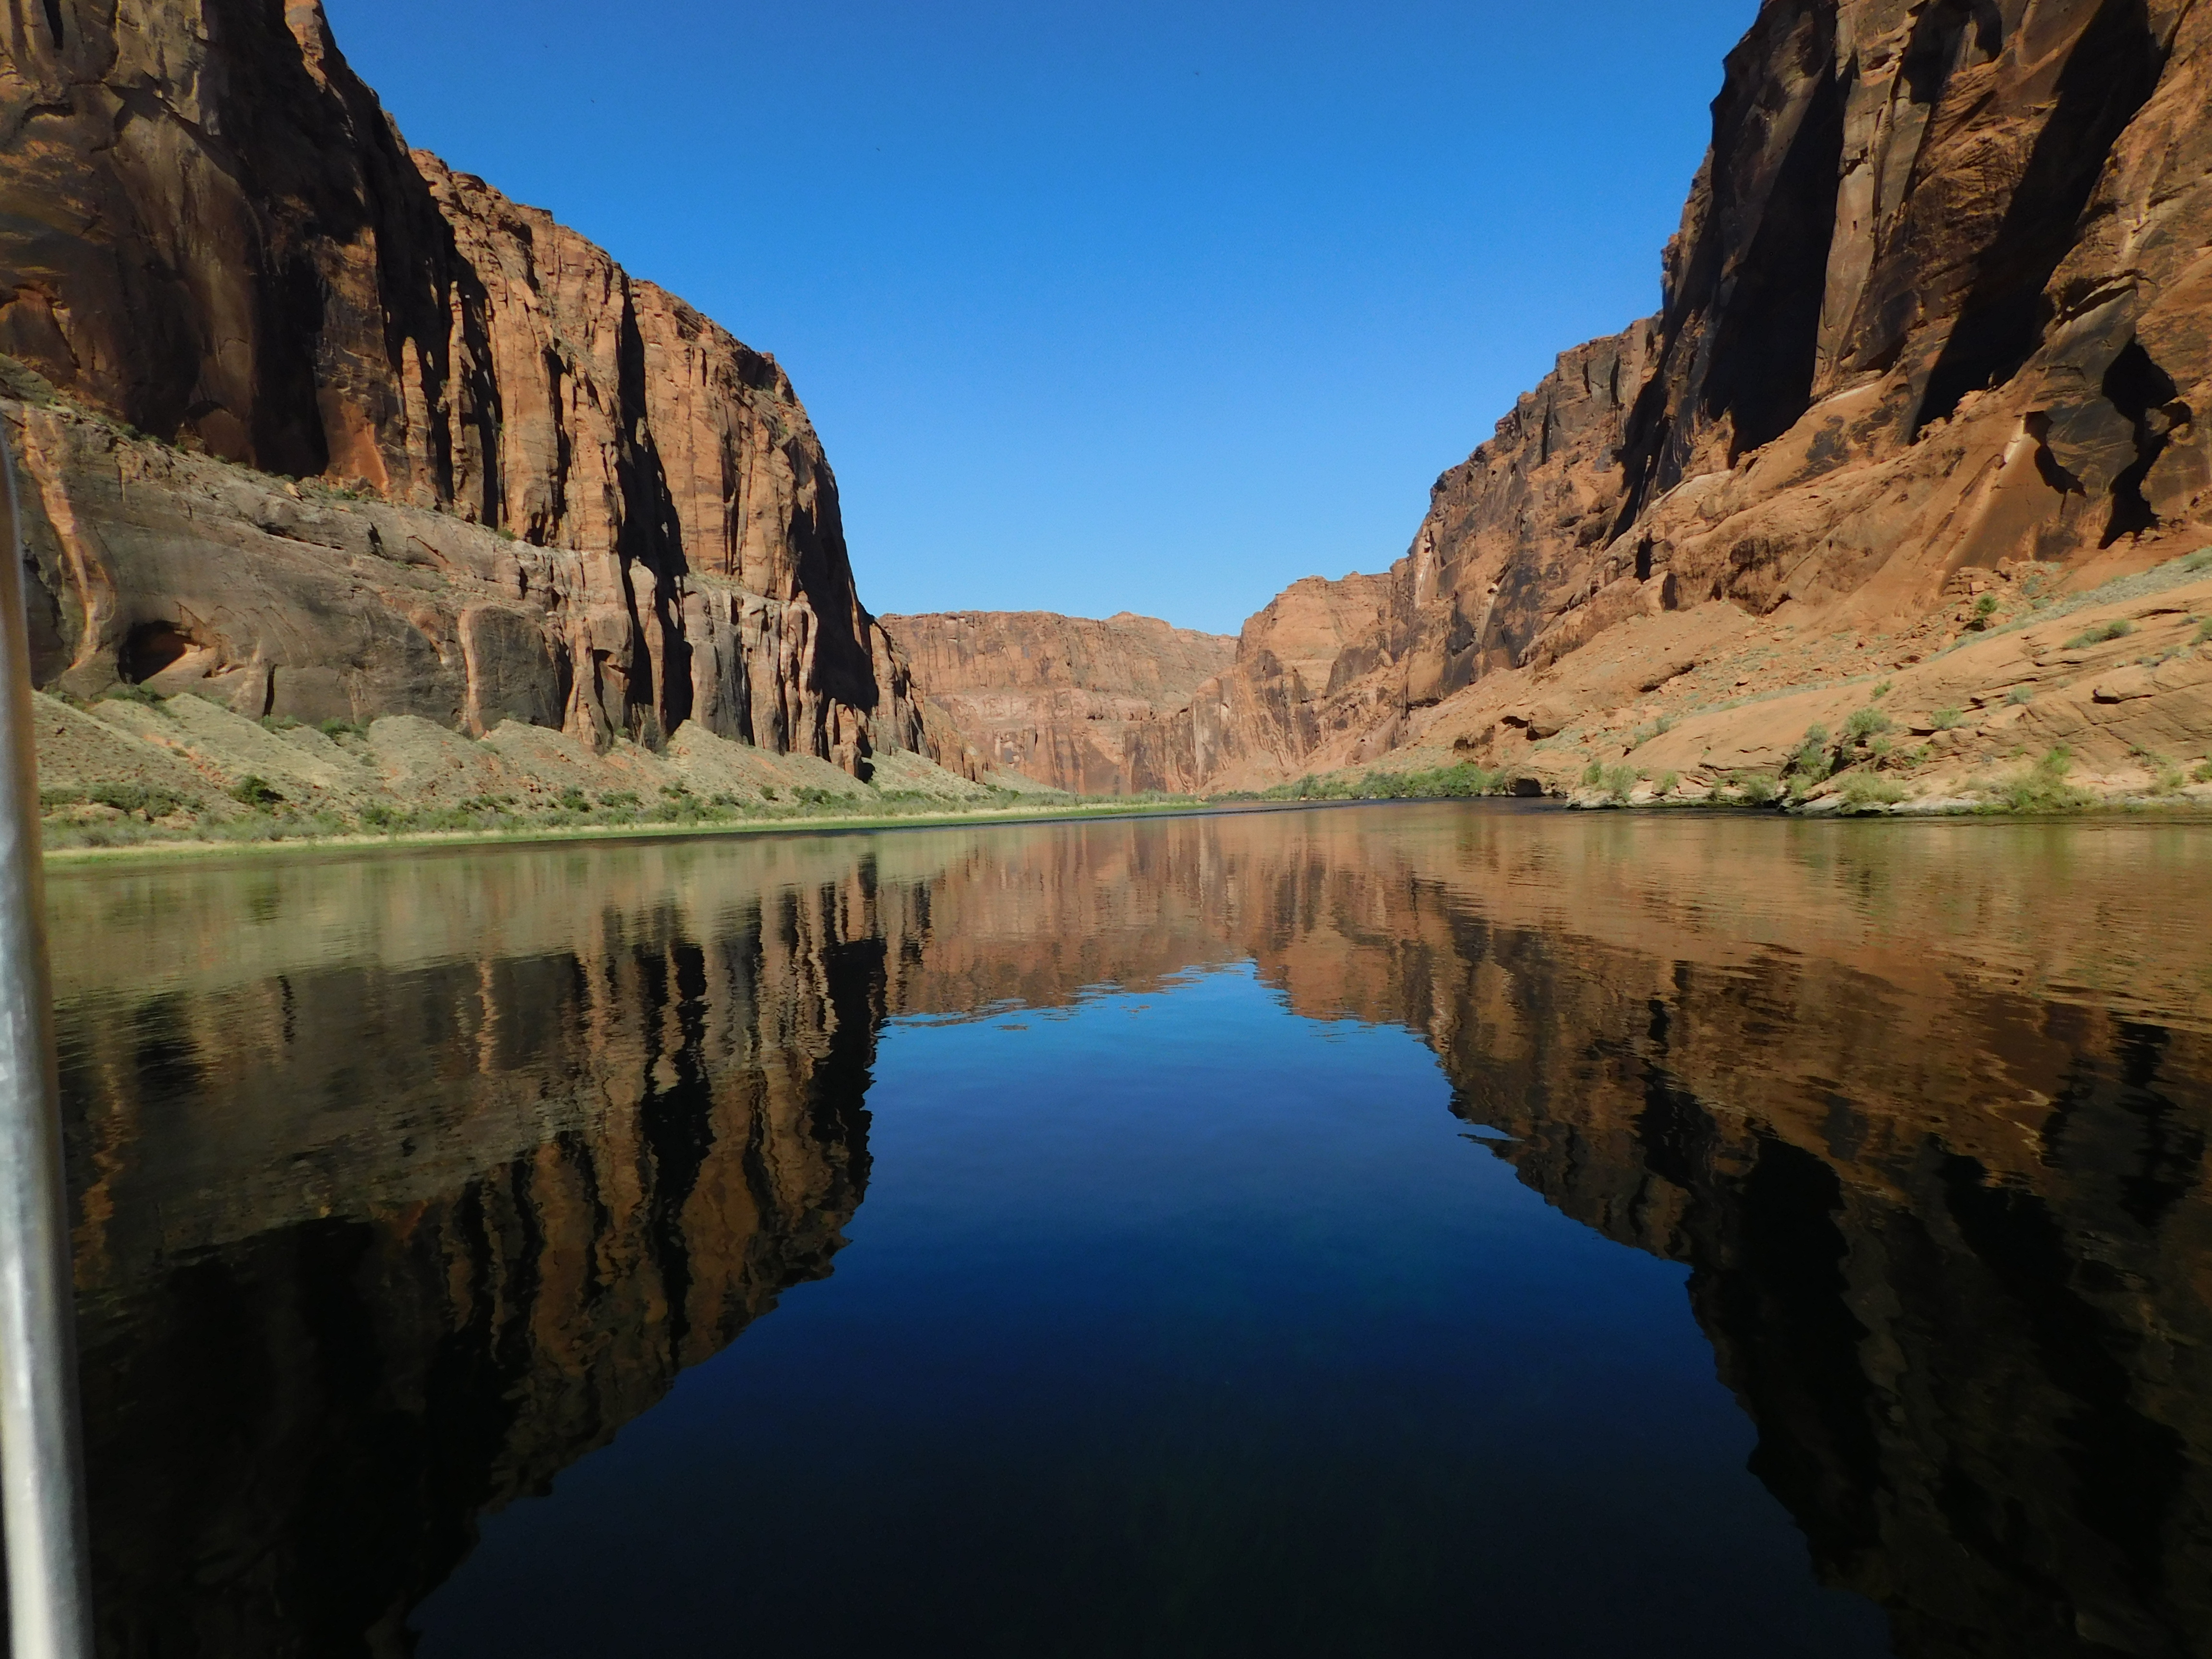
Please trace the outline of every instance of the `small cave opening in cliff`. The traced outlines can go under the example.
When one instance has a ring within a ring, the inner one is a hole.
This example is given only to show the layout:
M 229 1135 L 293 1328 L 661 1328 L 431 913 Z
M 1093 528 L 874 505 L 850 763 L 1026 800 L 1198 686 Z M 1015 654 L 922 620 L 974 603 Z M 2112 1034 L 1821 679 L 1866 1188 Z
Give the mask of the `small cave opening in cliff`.
M 138 624 L 130 631 L 118 654 L 118 671 L 124 681 L 132 684 L 142 684 L 175 665 L 198 647 L 198 642 L 172 623 L 159 621 Z
M 2191 424 L 2194 410 L 2179 400 L 2177 386 L 2137 340 L 2130 342 L 2108 370 L 2100 386 L 2106 398 L 2132 424 L 2136 459 L 2116 477 L 2111 487 L 2112 509 L 2100 545 L 2110 546 L 2124 537 L 2155 529 L 2160 520 L 2143 489 L 2150 471 L 2168 447 L 2174 428 Z
M 2019 372 L 2039 346 L 2049 319 L 2044 292 L 2077 238 L 2077 228 L 2115 143 L 2154 90 L 2164 68 L 2165 52 L 2152 28 L 2145 0 L 2106 0 L 2077 40 L 2058 82 L 2055 105 L 2036 142 L 1996 232 L 1976 261 L 1978 274 L 1926 382 L 1912 426 L 1915 441 L 1933 423 L 1950 417 L 1968 393 L 2002 386 Z

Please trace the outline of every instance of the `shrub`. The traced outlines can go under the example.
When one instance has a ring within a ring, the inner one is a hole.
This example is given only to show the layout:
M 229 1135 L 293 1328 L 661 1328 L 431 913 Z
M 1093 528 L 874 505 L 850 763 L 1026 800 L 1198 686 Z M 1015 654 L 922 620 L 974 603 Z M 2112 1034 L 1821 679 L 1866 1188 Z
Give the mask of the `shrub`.
M 1746 803 L 1755 805 L 1771 805 L 1781 798 L 1782 791 L 1779 782 L 1773 775 L 1761 773 L 1744 775 L 1735 780 L 1735 787 Z
M 2185 787 L 2188 780 L 2179 768 L 2170 766 L 2159 767 L 2151 787 L 2153 794 L 2163 796 L 2176 793 Z
M 1365 799 L 1471 799 L 1503 793 L 1510 780 L 1504 772 L 1491 772 L 1472 763 L 1462 763 L 1451 767 L 1396 774 L 1369 773 L 1352 792 Z
M 1605 769 L 1602 777 L 1602 788 L 1618 804 L 1626 805 L 1641 777 L 1633 768 L 1623 763 Z
M 1847 739 L 1864 744 L 1870 738 L 1891 730 L 1892 723 L 1887 715 L 1878 709 L 1869 706 L 1854 712 L 1845 724 L 1844 733 Z
M 1931 717 L 1931 723 L 1937 731 L 1948 731 L 1957 728 L 1964 720 L 1964 711 L 1957 707 L 1948 707 L 1936 711 Z
M 1786 758 L 1783 769 L 1784 776 L 1795 776 L 1814 782 L 1824 781 L 1833 769 L 1826 750 L 1831 736 L 1825 726 L 1815 724 L 1808 727 L 1799 744 Z
M 163 696 L 143 685 L 134 684 L 118 684 L 102 692 L 94 701 L 110 701 L 126 702 L 155 708 L 161 708 L 167 700 Z
M 228 792 L 233 799 L 247 806 L 260 809 L 281 804 L 285 799 L 276 788 L 258 775 L 248 775 Z
M 2086 648 L 2129 636 L 2135 631 L 2135 623 L 2124 618 L 2111 621 L 2098 628 L 2090 629 L 2067 641 L 2063 648 L 2070 651 Z
M 1996 798 L 2005 810 L 2023 812 L 2043 812 L 2075 809 L 2090 804 L 2093 797 L 2066 781 L 2072 765 L 2071 751 L 2063 746 L 2051 749 L 2031 768 L 2000 787 Z
M 2182 562 L 2182 568 L 2185 572 L 2195 573 L 2212 568 L 2212 548 L 2205 548 L 2188 556 Z
M 198 803 L 166 788 L 131 784 L 108 784 L 94 786 L 89 792 L 89 800 L 130 814 L 140 814 L 150 819 L 169 816 L 188 807 L 196 809 Z
M 1846 811 L 1866 811 L 1898 804 L 1905 799 L 1905 792 L 1903 787 L 1893 781 L 1869 775 L 1854 775 L 1845 780 L 1840 793 Z
M 1673 717 L 1662 717 L 1649 726 L 1639 728 L 1632 732 L 1627 744 L 1628 750 L 1632 751 L 1656 738 L 1671 731 L 1676 723 Z
M 1893 688 L 1893 681 L 1885 681 L 1873 689 L 1869 695 L 1869 702 L 1878 702 L 1890 692 Z
M 635 792 L 625 791 L 602 792 L 599 798 L 599 803 L 601 807 L 614 810 L 635 809 L 641 803 Z
M 1602 787 L 1606 769 L 1601 761 L 1593 759 L 1586 768 L 1583 775 L 1582 782 L 1585 787 L 1595 788 Z
M 1978 631 L 1986 629 L 1999 607 L 1999 601 L 1994 594 L 1985 594 L 1978 602 L 1973 610 L 1969 626 Z
M 298 728 L 302 723 L 293 715 L 276 716 L 263 716 L 258 723 L 265 729 L 273 732 L 281 732 Z
M 2207 760 L 2200 763 L 2192 771 L 2191 775 L 2192 781 L 2202 784 L 2212 782 L 2212 760 Z
M 2201 646 L 2212 642 L 2212 620 L 2207 620 L 2200 624 L 2191 642 L 2194 646 Z
M 368 734 L 366 726 L 356 723 L 333 718 L 321 722 L 318 729 L 325 736 L 334 740 L 348 736 L 366 739 Z
M 2023 685 L 2013 688 L 2007 695 L 2006 704 L 2009 707 L 2024 706 L 2033 702 L 2034 693 L 2029 687 Z
M 1680 772 L 1669 770 L 1659 780 L 1656 786 L 1656 794 L 1662 799 L 1671 795 L 1680 785 Z

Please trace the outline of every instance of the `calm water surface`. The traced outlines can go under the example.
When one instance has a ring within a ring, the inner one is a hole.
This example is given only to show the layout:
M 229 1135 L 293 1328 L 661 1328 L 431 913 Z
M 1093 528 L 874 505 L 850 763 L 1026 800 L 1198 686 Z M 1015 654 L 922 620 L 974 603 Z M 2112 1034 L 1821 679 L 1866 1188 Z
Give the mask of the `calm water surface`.
M 2212 1653 L 2212 828 L 2148 824 L 1841 823 L 1579 815 L 1456 804 L 1145 822 L 64 874 L 52 881 L 104 1650 L 122 1656 L 1170 1655 L 2197 1656 Z

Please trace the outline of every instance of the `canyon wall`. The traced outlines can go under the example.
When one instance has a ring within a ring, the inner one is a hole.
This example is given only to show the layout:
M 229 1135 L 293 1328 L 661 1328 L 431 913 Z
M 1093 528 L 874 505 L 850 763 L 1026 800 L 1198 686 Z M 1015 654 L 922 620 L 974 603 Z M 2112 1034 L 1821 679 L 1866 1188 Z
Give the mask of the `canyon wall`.
M 2212 15 L 2180 0 L 1771 0 L 1729 60 L 1711 150 L 1666 258 L 1663 310 L 1618 337 L 1571 350 L 1466 463 L 1441 477 L 1409 554 L 1357 597 L 1376 619 L 1330 663 L 1292 665 L 1271 645 L 1266 612 L 1248 629 L 1231 674 L 1131 746 L 1142 787 L 1261 781 L 1419 745 L 1511 763 L 1535 732 L 1506 713 L 1540 698 L 1547 671 L 1578 652 L 1617 653 L 1624 624 L 1712 607 L 1806 633 L 1855 632 L 1868 647 L 1945 609 L 1959 573 L 2037 562 L 2075 584 L 2156 562 L 2207 540 L 2212 507 L 2212 432 L 2197 417 L 2212 395 L 2212 141 L 2203 119 L 2212 74 Z M 1741 629 L 1712 623 L 1698 651 L 1718 656 Z
M 605 743 L 621 734 L 653 745 L 690 720 L 720 736 L 865 770 L 872 749 L 915 749 L 924 739 L 903 664 L 858 599 L 843 539 L 835 478 L 783 370 L 569 230 L 404 144 L 373 94 L 346 66 L 313 0 L 53 0 L 0 16 L 0 346 L 13 361 L 1 406 L 29 473 L 28 525 L 48 598 L 40 680 L 81 695 L 164 673 L 252 714 L 353 720 L 408 712 L 479 730 L 504 713 Z
M 984 763 L 1079 795 L 1112 794 L 1125 787 L 1125 736 L 1130 730 L 1187 708 L 1198 686 L 1225 672 L 1233 660 L 1235 641 L 1126 613 L 1103 621 L 1041 613 L 959 613 L 884 617 L 883 626 L 908 659 L 931 704 L 978 750 Z

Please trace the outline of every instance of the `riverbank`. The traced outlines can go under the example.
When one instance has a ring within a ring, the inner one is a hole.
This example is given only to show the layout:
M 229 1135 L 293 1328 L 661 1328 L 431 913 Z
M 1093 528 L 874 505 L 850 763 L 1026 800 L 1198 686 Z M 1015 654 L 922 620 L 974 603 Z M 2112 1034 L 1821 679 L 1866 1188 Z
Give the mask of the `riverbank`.
M 48 868 L 335 854 L 398 853 L 567 844 L 840 835 L 903 830 L 1047 824 L 1147 817 L 1217 815 L 1285 810 L 1281 803 L 1173 800 L 1068 803 L 1029 808 L 840 814 L 714 821 L 659 819 L 616 823 L 529 824 L 385 833 L 346 829 L 321 833 L 309 828 L 278 828 L 259 837 L 197 838 L 186 834 L 115 843 L 49 846 L 43 854 Z
M 50 847 L 44 854 L 49 869 L 76 870 L 110 866 L 387 854 L 398 854 L 563 845 L 817 836 L 956 828 L 1032 826 L 1137 819 L 1250 815 L 1328 807 L 1431 805 L 1453 799 L 1516 804 L 1525 810 L 1659 811 L 1808 818 L 1856 817 L 2095 820 L 2156 816 L 2167 821 L 2212 823 L 2212 790 L 2172 797 L 2140 796 L 2112 799 L 2034 795 L 2009 804 L 1963 797 L 1858 805 L 1838 795 L 1798 804 L 1685 793 L 1660 797 L 1644 793 L 1624 801 L 1598 790 L 1539 799 L 1495 790 L 1461 795 L 1330 795 L 1088 802 L 985 811 L 842 814 L 715 822 L 668 820 L 598 824 L 517 824 L 510 827 L 386 833 L 294 830 L 255 839 L 172 838 L 116 844 Z

